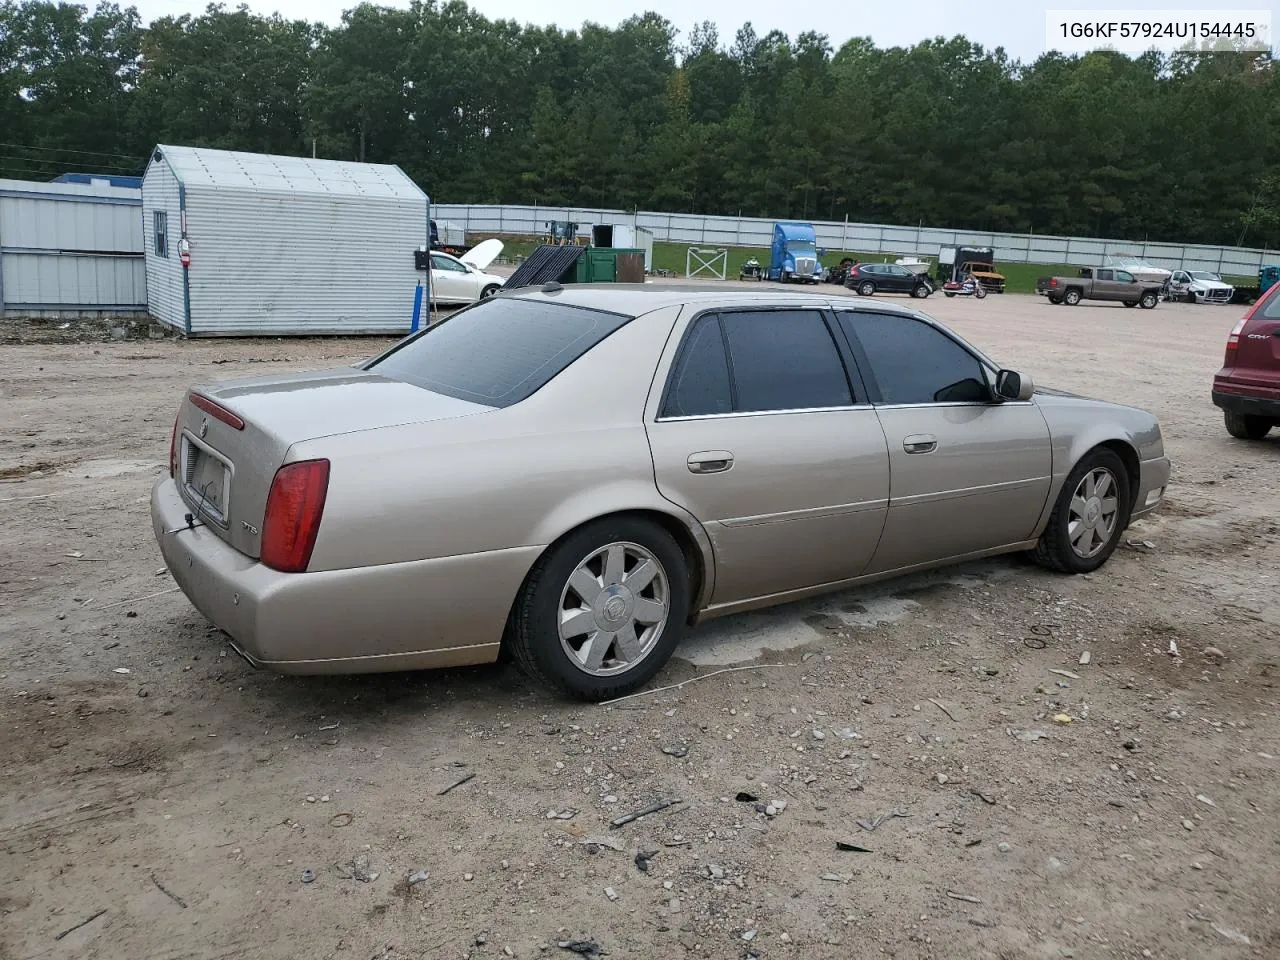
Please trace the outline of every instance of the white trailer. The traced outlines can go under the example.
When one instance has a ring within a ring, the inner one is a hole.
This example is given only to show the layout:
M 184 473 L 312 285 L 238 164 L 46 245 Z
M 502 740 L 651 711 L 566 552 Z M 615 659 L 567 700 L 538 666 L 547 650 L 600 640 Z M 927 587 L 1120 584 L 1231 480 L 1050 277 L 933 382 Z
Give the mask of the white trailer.
M 429 244 L 429 199 L 398 166 L 254 154 L 164 145 L 154 149 L 141 185 L 148 306 L 156 320 L 192 336 L 260 336 L 410 332 L 418 273 L 413 252 Z

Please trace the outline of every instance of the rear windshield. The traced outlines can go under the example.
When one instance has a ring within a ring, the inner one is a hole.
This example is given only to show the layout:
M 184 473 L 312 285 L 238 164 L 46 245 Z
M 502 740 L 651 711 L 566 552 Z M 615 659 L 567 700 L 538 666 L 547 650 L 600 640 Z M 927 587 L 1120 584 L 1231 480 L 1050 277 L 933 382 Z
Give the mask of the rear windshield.
M 587 351 L 631 319 L 621 315 L 548 302 L 496 297 L 463 311 L 392 349 L 365 367 L 381 375 L 459 399 L 494 407 L 506 407 L 529 397 Z

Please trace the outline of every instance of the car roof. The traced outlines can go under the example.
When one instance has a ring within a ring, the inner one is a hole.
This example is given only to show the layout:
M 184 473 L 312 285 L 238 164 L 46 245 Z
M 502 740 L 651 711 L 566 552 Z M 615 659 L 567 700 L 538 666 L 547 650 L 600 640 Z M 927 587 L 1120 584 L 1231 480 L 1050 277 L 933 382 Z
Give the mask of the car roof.
M 558 303 L 606 311 L 633 317 L 670 306 L 723 307 L 750 306 L 837 306 L 842 309 L 869 309 L 915 315 L 915 311 L 881 300 L 873 302 L 845 295 L 835 290 L 825 294 L 779 289 L 750 290 L 737 287 L 718 288 L 693 284 L 568 284 L 549 293 L 543 287 L 533 286 L 505 292 L 504 296 Z

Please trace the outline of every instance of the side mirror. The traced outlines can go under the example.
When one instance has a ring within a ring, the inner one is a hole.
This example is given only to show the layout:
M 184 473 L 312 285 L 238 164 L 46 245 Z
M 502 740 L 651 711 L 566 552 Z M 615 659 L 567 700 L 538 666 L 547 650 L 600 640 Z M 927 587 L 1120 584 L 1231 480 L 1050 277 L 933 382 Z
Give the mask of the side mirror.
M 1031 378 L 1011 370 L 1003 369 L 996 374 L 996 395 L 1000 401 L 1029 401 L 1034 393 L 1034 386 Z

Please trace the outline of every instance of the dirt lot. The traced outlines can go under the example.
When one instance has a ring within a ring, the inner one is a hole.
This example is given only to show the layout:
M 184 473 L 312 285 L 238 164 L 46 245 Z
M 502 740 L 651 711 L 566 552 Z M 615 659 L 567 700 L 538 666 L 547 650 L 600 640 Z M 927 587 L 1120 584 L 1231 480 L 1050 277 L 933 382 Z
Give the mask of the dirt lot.
M 1088 304 L 1072 309 L 1014 296 L 927 303 L 929 309 L 999 358 L 1047 384 L 1138 404 L 1160 415 L 1175 476 L 1166 508 L 1128 533 L 1132 541 L 1094 576 L 1058 577 L 1009 558 L 714 623 L 698 630 L 656 682 L 669 685 L 733 665 L 754 667 L 601 708 L 553 701 L 508 668 L 342 679 L 292 679 L 256 672 L 234 656 L 164 575 L 148 521 L 148 488 L 162 470 L 173 409 L 188 382 L 345 362 L 376 349 L 378 341 L 75 342 L 71 332 L 6 327 L 9 339 L 70 341 L 0 345 L 0 940 L 0 958 L 569 957 L 556 942 L 592 938 L 613 958 L 1223 958 L 1280 956 L 1280 598 L 1280 435 L 1255 446 L 1228 439 L 1207 390 L 1238 309 L 1164 305 L 1151 312 Z M 607 821 L 662 797 L 684 802 L 614 831 Z M 776 804 L 773 817 L 735 799 L 742 792 Z M 657 851 L 641 872 L 635 851 Z

